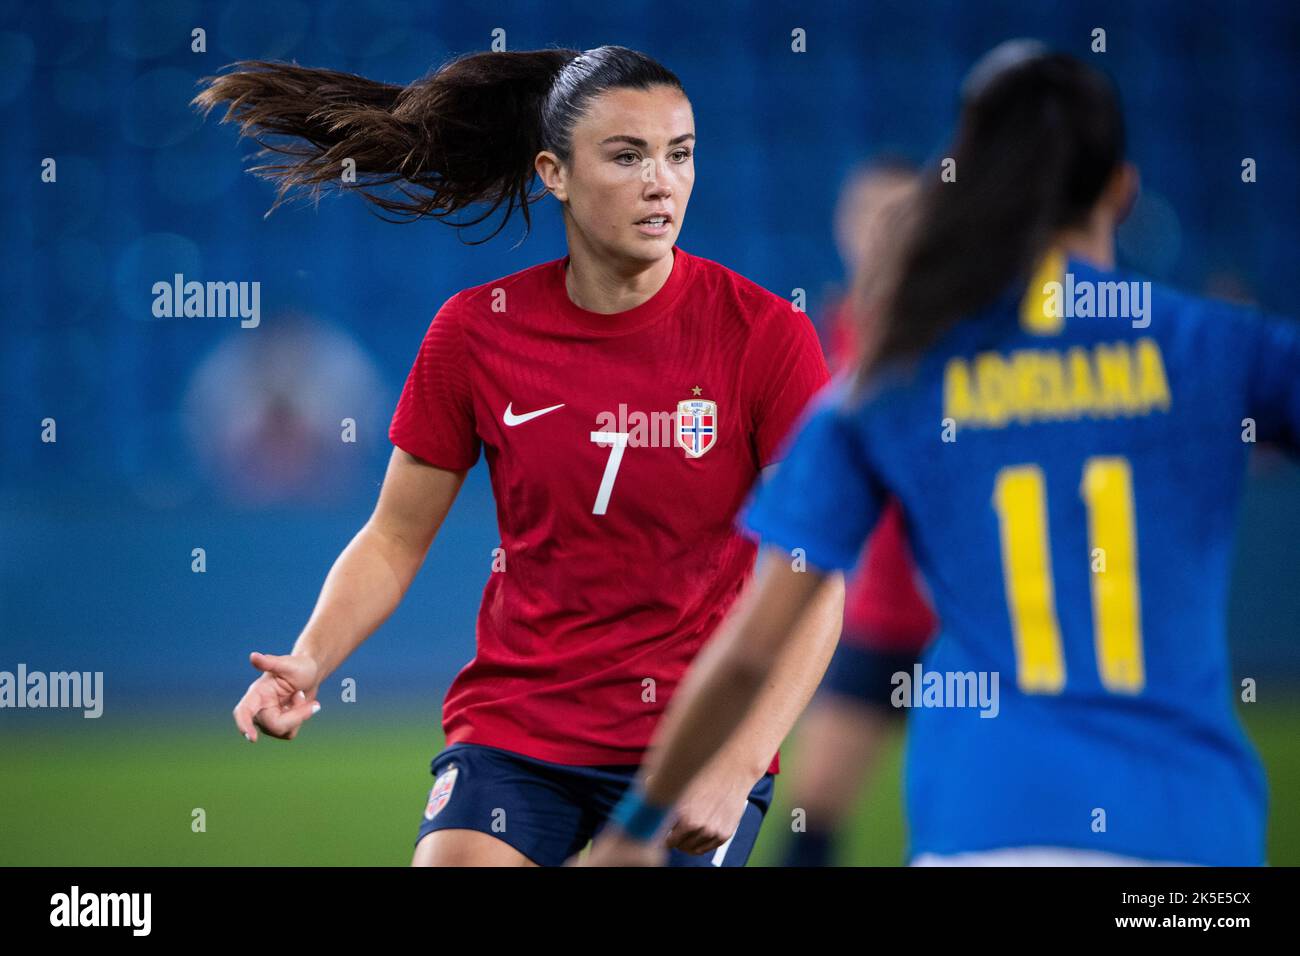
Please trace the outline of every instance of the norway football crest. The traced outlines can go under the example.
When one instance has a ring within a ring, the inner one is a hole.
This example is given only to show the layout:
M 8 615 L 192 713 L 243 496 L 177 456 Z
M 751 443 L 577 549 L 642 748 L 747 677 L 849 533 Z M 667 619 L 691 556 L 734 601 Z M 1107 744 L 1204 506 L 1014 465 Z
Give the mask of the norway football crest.
M 439 776 L 438 776 L 430 793 L 424 816 L 426 820 L 432 820 L 449 802 L 458 773 L 458 767 L 453 765 Z
M 676 421 L 676 440 L 690 458 L 698 458 L 705 454 L 716 443 L 718 430 L 717 407 L 715 402 L 701 399 L 689 399 L 678 402 Z

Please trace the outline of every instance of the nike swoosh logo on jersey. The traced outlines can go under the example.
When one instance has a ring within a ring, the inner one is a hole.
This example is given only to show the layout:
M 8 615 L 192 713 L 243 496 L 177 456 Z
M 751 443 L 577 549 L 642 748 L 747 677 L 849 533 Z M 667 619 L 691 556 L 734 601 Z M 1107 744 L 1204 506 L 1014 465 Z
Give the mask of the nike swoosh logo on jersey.
M 513 427 L 539 417 L 560 408 L 564 407 L 564 403 L 555 405 L 519 415 L 515 415 L 512 411 L 512 403 L 509 403 L 503 414 L 503 420 L 506 426 Z

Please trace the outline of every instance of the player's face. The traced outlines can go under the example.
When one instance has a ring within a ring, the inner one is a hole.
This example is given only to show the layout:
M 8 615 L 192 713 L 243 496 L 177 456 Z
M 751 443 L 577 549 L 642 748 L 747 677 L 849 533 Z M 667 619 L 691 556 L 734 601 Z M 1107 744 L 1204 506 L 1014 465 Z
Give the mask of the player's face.
M 555 172 L 560 189 L 552 189 L 566 205 L 571 226 L 583 242 L 600 256 L 651 263 L 669 254 L 679 234 L 694 181 L 694 126 L 691 105 L 681 91 L 664 85 L 648 90 L 614 89 L 595 97 L 574 127 L 570 162 Z

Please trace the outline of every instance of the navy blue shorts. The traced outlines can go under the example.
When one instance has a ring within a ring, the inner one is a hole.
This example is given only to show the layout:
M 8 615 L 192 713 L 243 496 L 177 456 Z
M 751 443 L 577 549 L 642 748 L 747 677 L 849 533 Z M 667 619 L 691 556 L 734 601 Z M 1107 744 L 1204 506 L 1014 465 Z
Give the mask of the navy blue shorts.
M 873 649 L 851 641 L 841 640 L 836 649 L 819 688 L 819 692 L 843 696 L 891 714 L 902 716 L 904 712 L 892 706 L 890 697 L 895 688 L 892 679 L 894 673 L 901 671 L 911 674 L 922 653 L 918 651 L 889 651 Z
M 430 764 L 435 781 L 420 824 L 416 843 L 433 830 L 468 829 L 496 836 L 540 866 L 558 866 L 583 849 L 601 828 L 639 769 L 635 766 L 578 766 L 553 763 L 478 744 L 460 743 L 445 748 Z M 714 851 L 697 855 L 674 849 L 669 851 L 669 866 L 744 866 L 753 848 L 764 816 L 772 802 L 774 775 L 766 774 L 754 785 L 740 823 L 732 838 Z

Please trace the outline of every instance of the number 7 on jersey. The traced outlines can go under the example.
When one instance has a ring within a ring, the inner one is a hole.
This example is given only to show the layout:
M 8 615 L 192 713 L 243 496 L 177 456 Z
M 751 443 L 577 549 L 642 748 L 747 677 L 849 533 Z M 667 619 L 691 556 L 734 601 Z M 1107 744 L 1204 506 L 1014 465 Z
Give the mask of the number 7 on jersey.
M 609 445 L 610 453 L 592 511 L 596 515 L 605 515 L 617 475 L 630 434 L 613 432 L 594 431 L 590 433 L 590 440 L 600 445 Z

